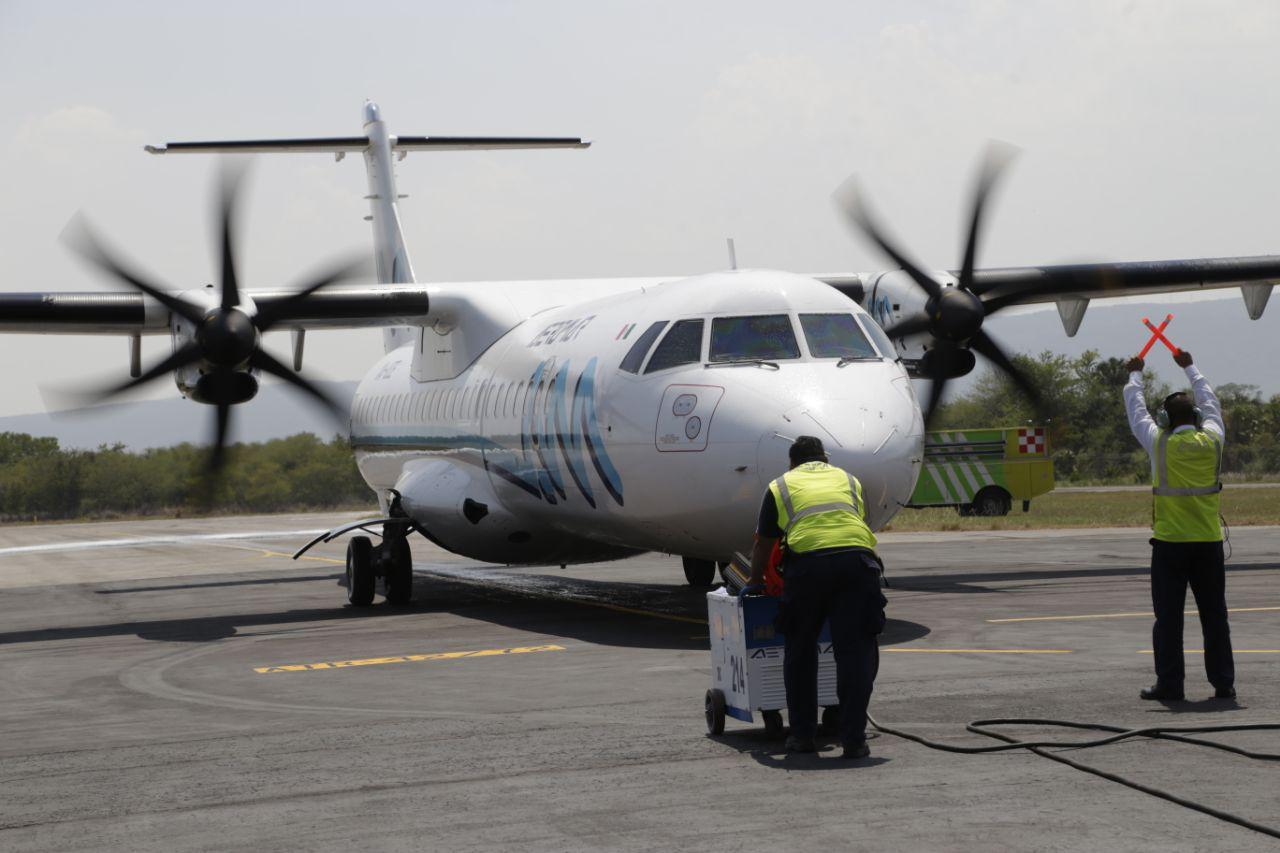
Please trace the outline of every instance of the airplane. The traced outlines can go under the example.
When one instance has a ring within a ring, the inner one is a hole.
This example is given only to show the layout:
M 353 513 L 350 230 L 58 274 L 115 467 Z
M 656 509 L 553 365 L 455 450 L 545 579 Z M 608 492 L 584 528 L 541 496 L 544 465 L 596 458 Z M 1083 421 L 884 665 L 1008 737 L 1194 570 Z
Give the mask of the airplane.
M 1068 336 L 1076 334 L 1091 298 L 1239 286 L 1250 318 L 1259 319 L 1280 272 L 1280 256 L 985 269 L 975 266 L 984 205 L 1007 157 L 996 150 L 979 171 L 963 265 L 955 271 L 925 270 L 892 241 L 853 189 L 841 191 L 849 221 L 894 262 L 882 272 L 811 275 L 764 269 L 732 269 L 685 277 L 419 283 L 401 228 L 393 161 L 416 151 L 589 147 L 578 137 L 456 137 L 392 135 L 373 101 L 364 103 L 362 134 L 348 137 L 167 143 L 146 148 L 155 155 L 214 152 L 362 154 L 366 164 L 377 284 L 349 284 L 358 267 L 339 263 L 294 289 L 243 290 L 237 277 L 233 231 L 239 176 L 233 172 L 222 184 L 220 287 L 166 288 L 116 258 L 83 222 L 74 227 L 73 245 L 86 260 L 134 292 L 0 294 L 0 332 L 122 335 L 131 338 L 130 380 L 104 390 L 102 399 L 172 374 L 182 396 L 213 407 L 215 428 L 209 469 L 221 466 L 232 409 L 255 396 L 261 374 L 273 375 L 332 406 L 325 394 L 300 375 L 307 330 L 381 327 L 385 352 L 360 381 L 349 412 L 350 439 L 360 474 L 378 497 L 380 514 L 324 532 L 296 552 L 353 532 L 347 546 L 347 601 L 358 607 L 372 604 L 380 578 L 387 602 L 406 603 L 412 596 L 411 534 L 416 532 L 442 548 L 480 561 L 516 565 L 563 565 L 616 559 L 651 550 L 680 556 L 688 583 L 709 586 L 717 569 L 750 542 L 763 489 L 787 468 L 787 447 L 801 433 L 821 437 L 834 464 L 855 473 L 863 486 L 866 518 L 873 531 L 883 528 L 909 499 L 920 471 L 925 427 L 948 381 L 972 371 L 980 354 L 1034 399 L 1037 390 L 981 326 L 986 317 L 1014 305 L 1055 302 Z M 261 349 L 264 331 L 291 330 L 294 362 L 287 366 Z M 143 371 L 140 356 L 141 335 L 170 335 L 173 353 Z M 932 379 L 929 402 L 922 407 L 911 378 Z

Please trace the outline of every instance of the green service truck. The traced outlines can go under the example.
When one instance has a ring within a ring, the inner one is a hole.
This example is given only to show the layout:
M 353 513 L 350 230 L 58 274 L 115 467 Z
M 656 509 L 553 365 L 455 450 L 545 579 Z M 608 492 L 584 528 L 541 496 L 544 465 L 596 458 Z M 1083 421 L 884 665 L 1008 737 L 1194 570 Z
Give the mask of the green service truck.
M 1029 509 L 1031 499 L 1054 489 L 1053 463 L 1049 457 L 1048 432 L 1045 427 L 1010 427 L 990 429 L 933 431 L 926 434 L 924 459 L 919 478 L 908 506 L 912 508 L 953 506 L 963 515 L 995 516 L 1008 514 L 1015 499 L 1021 501 L 1024 512 Z

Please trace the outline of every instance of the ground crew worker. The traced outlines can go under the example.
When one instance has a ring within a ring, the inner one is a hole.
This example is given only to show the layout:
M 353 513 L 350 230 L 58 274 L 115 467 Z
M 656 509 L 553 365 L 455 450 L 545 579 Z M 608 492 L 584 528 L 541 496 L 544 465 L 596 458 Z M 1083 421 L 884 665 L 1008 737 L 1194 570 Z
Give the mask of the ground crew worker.
M 785 748 L 790 752 L 814 752 L 818 717 L 817 677 L 818 639 L 824 621 L 829 619 L 837 671 L 837 693 L 840 703 L 840 733 L 844 758 L 861 758 L 870 754 L 866 742 L 866 713 L 879 663 L 877 636 L 885 625 L 884 607 L 887 603 L 880 590 L 880 563 L 874 551 L 876 538 L 865 523 L 861 486 L 854 476 L 828 463 L 822 443 L 817 437 L 800 436 L 789 449 L 791 470 L 771 483 L 762 503 L 752 556 L 751 577 L 743 594 L 761 591 L 767 563 L 775 544 L 781 539 L 784 549 L 783 590 L 777 627 L 785 636 L 784 679 L 790 729 Z
M 1203 634 L 1205 669 L 1218 699 L 1234 699 L 1234 667 L 1225 596 L 1225 572 L 1219 508 L 1221 459 L 1224 431 L 1219 402 L 1206 379 L 1193 364 L 1191 354 L 1180 350 L 1173 358 L 1191 381 L 1194 400 L 1183 391 L 1167 396 L 1154 420 L 1143 399 L 1143 359 L 1135 356 L 1127 364 L 1131 376 L 1122 391 L 1132 432 L 1152 458 L 1153 522 L 1151 588 L 1154 611 L 1153 644 L 1156 684 L 1141 691 L 1141 699 L 1175 701 L 1184 699 L 1183 618 L 1188 583 L 1196 600 Z

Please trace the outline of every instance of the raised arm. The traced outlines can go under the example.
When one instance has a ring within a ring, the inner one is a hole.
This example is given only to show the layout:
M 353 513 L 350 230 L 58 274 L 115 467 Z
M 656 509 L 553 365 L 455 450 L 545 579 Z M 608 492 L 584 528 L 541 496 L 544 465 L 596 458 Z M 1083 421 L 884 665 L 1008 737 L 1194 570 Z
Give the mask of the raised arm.
M 1144 363 L 1142 359 L 1136 357 L 1129 360 L 1128 366 L 1130 373 L 1129 378 L 1123 389 L 1123 394 L 1128 420 L 1132 433 L 1146 452 L 1151 453 L 1158 432 L 1158 428 L 1147 407 L 1143 393 L 1143 372 Z
M 1175 362 L 1183 367 L 1190 382 L 1196 406 L 1201 410 L 1203 417 L 1203 430 L 1216 433 L 1220 440 L 1225 438 L 1225 429 L 1222 417 L 1220 403 L 1208 381 L 1194 364 L 1190 352 L 1182 351 L 1175 358 Z

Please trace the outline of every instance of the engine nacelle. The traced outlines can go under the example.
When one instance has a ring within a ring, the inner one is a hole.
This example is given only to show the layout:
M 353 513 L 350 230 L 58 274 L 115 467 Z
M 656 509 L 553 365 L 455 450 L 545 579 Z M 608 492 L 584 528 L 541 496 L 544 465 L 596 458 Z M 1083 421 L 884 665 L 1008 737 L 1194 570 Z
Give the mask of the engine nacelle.
M 964 376 L 971 372 L 976 366 L 976 357 L 970 350 L 951 347 L 927 350 L 916 364 L 915 373 L 920 377 L 934 379 L 952 379 Z

